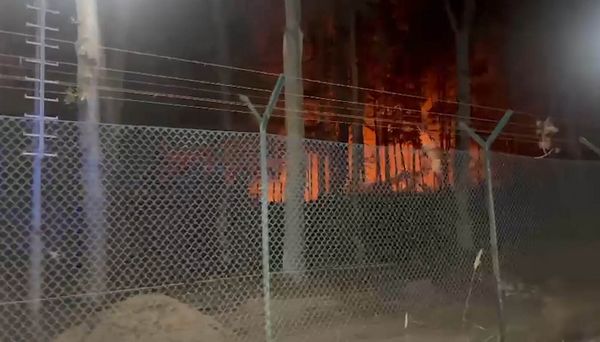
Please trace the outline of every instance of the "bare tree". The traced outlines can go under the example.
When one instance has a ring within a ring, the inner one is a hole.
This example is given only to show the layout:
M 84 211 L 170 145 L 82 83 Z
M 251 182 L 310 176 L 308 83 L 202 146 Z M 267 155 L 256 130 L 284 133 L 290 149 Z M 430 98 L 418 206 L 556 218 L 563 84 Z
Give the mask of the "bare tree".
M 470 42 L 471 34 L 475 12 L 475 0 L 462 0 L 462 16 L 459 20 L 451 6 L 450 0 L 445 0 L 445 6 L 449 21 L 455 36 L 456 50 L 456 60 L 458 91 L 458 95 L 457 99 L 458 105 L 458 121 L 463 122 L 466 126 L 470 124 L 471 109 L 470 105 L 471 101 L 470 49 Z M 468 210 L 468 198 L 469 164 L 470 159 L 469 152 L 470 139 L 468 133 L 463 130 L 458 131 L 459 140 L 458 149 L 464 152 L 463 156 L 455 163 L 455 180 L 456 192 L 459 215 L 459 221 L 457 225 L 457 238 L 459 243 L 462 248 L 470 250 L 474 248 L 472 225 L 471 219 Z
M 303 149 L 304 123 L 302 116 L 303 106 L 302 61 L 302 49 L 303 35 L 300 27 L 301 19 L 301 9 L 300 0 L 285 0 L 286 22 L 285 26 L 283 55 L 284 61 L 286 122 L 287 138 L 286 142 L 287 152 L 287 181 L 285 201 L 285 231 L 283 265 L 283 272 L 290 272 L 301 271 L 305 265 L 302 259 L 304 224 L 305 157 Z

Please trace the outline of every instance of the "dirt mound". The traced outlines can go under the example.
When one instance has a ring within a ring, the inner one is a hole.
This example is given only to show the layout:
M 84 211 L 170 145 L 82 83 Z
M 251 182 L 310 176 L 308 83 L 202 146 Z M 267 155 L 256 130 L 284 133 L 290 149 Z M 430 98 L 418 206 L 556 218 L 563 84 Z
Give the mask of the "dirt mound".
M 205 315 L 189 306 L 169 297 L 157 294 L 135 296 L 114 305 L 110 308 L 97 314 L 92 320 L 69 329 L 55 339 L 54 342 L 136 342 L 140 341 L 149 342 L 226 342 L 230 340 L 229 336 L 221 324 L 209 316 Z

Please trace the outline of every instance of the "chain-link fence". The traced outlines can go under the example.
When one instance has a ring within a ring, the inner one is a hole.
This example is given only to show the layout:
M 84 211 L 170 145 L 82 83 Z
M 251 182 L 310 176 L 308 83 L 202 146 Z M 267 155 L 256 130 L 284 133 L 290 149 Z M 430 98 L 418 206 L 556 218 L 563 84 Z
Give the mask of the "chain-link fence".
M 600 274 L 593 265 L 600 257 L 600 217 L 597 212 L 600 207 L 599 179 L 600 163 L 588 161 L 539 160 L 523 157 L 496 154 L 494 158 L 496 209 L 499 230 L 502 268 L 505 278 L 505 293 L 509 333 L 521 340 L 558 341 L 592 341 L 600 336 L 600 327 L 597 318 L 600 313 Z
M 95 234 L 85 216 L 85 189 L 82 179 L 82 153 L 79 145 L 80 123 L 56 122 L 49 124 L 50 133 L 58 137 L 50 147 L 57 156 L 43 161 L 43 237 L 42 298 L 29 298 L 30 272 L 31 160 L 21 154 L 30 147 L 26 119 L 0 118 L 0 341 L 265 341 L 261 231 L 259 134 L 134 126 L 100 125 L 103 196 L 103 225 L 106 233 L 103 290 L 95 293 L 92 252 Z M 272 335 L 275 341 L 383 341 L 401 337 L 419 341 L 460 340 L 469 335 L 474 342 L 494 338 L 496 331 L 495 289 L 490 265 L 488 216 L 482 179 L 474 171 L 472 184 L 466 190 L 468 208 L 459 207 L 450 170 L 467 169 L 466 154 L 452 153 L 442 175 L 433 175 L 423 154 L 419 167 L 390 167 L 389 152 L 377 161 L 375 182 L 368 181 L 368 167 L 359 173 L 351 170 L 352 145 L 310 140 L 304 142 L 306 169 L 304 198 L 294 227 L 286 227 L 285 188 L 287 182 L 285 137 L 269 136 L 269 232 Z M 549 290 L 558 302 L 570 282 L 596 274 L 590 264 L 600 195 L 596 195 L 593 176 L 600 163 L 542 160 L 494 154 L 493 169 L 505 293 L 507 300 L 508 336 L 532 333 L 547 302 L 541 300 Z M 470 247 L 458 238 L 460 230 L 469 230 L 472 240 Z M 36 319 L 30 307 L 37 300 L 42 312 Z M 459 220 L 460 210 L 468 210 L 469 223 Z M 481 168 L 479 160 L 471 158 L 469 170 Z M 473 268 L 479 250 L 483 250 L 480 267 Z M 364 164 L 371 163 L 366 145 Z M 351 179 L 353 174 L 364 174 L 359 181 Z M 298 260 L 285 264 L 290 255 Z

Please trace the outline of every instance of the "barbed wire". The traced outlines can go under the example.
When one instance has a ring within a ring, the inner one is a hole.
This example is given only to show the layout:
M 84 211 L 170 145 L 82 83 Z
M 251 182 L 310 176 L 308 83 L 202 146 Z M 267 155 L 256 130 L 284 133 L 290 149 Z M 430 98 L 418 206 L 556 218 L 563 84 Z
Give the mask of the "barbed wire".
M 212 99 L 210 98 L 199 98 L 190 96 L 133 90 L 124 88 L 113 88 L 105 87 L 104 90 L 133 94 L 151 96 L 164 96 L 179 99 L 210 102 L 229 105 L 237 105 L 242 106 L 243 104 L 236 102 Z M 394 107 L 377 104 L 342 100 L 315 96 L 303 95 L 304 97 L 318 99 L 324 101 L 331 101 L 364 106 L 371 106 L 375 108 L 388 110 L 421 113 L 422 111 L 418 109 L 406 108 L 398 106 Z M 140 55 L 192 63 L 197 63 L 208 66 L 212 66 L 225 67 L 222 65 L 193 60 L 188 60 L 170 56 L 164 56 L 137 51 L 105 47 L 104 48 L 109 51 L 113 51 L 136 54 Z M 269 89 L 242 86 L 167 76 L 169 78 L 182 81 L 190 81 L 199 82 L 216 86 L 240 88 L 250 90 L 257 90 L 263 92 L 270 92 Z M 340 117 L 355 120 L 361 120 L 365 121 L 370 118 L 357 117 L 356 115 L 344 115 L 339 113 L 307 111 L 296 111 L 296 112 L 314 114 L 319 116 Z M 418 125 L 418 123 L 407 121 L 381 118 L 376 116 L 370 119 L 371 121 L 392 124 Z M 165 75 L 161 75 L 109 68 L 101 68 L 104 70 L 112 72 L 127 73 L 151 77 L 165 77 Z M 365 90 L 389 93 L 396 95 L 407 95 L 412 98 L 429 99 L 425 97 L 407 94 L 403 94 L 383 91 L 375 89 L 363 88 Z M 325 107 L 342 109 L 354 111 L 358 111 L 363 109 L 358 108 L 320 104 L 320 107 Z M 455 114 L 426 111 L 429 114 L 459 118 L 463 118 Z M 496 121 L 492 119 L 469 117 L 470 120 L 477 121 L 495 123 Z M 74 44 L 75 42 L 66 40 L 56 39 L 50 39 L 56 42 Z M 24 37 L 31 36 L 26 34 L 0 30 L 0 33 L 14 33 Z M 120 80 L 113 78 L 111 80 L 142 84 L 141 81 Z M 150 82 L 143 82 L 147 85 L 178 87 L 173 85 L 153 84 Z M 224 94 L 231 96 L 236 96 L 228 92 L 209 90 L 210 92 Z M 307 80 L 325 84 L 333 84 L 330 82 L 315 80 Z M 63 61 L 63 65 L 77 66 L 77 64 Z M 26 56 L 10 55 L 3 54 L 9 56 L 21 59 Z M 533 128 L 534 126 L 523 125 L 519 124 L 521 127 Z M 57 73 L 67 74 L 69 73 L 57 71 Z M 207 89 L 202 90 L 197 88 L 193 90 L 206 91 Z M 449 103 L 460 104 L 459 102 L 454 102 L 450 101 Z M 232 70 L 239 70 L 234 66 Z M 341 84 L 335 84 L 333 85 L 346 86 Z M 267 73 L 273 75 L 279 75 L 274 73 Z M 276 107 L 279 111 L 284 109 Z M 504 132 L 504 136 L 510 133 Z M 439 102 L 449 102 L 447 101 L 436 101 Z M 522 133 L 521 136 L 527 136 Z
M 229 87 L 237 89 L 260 91 L 267 93 L 272 92 L 269 89 L 250 87 L 193 79 L 182 78 L 164 75 L 118 69 L 106 68 L 99 69 L 128 74 L 139 75 L 149 77 L 166 78 L 181 81 L 186 81 L 206 84 L 223 87 Z M 350 101 L 338 99 L 307 95 L 302 97 L 318 100 L 360 105 L 366 107 L 389 110 L 400 112 L 408 112 L 420 114 L 411 116 L 416 119 L 421 119 L 422 110 L 396 106 L 396 107 L 363 102 Z M 236 96 L 236 94 L 220 91 L 188 87 L 183 87 L 172 85 L 159 84 L 148 82 L 125 80 L 121 81 L 127 82 L 168 87 L 175 87 L 201 91 L 225 94 L 232 96 Z M 363 108 L 357 107 L 335 106 L 320 103 L 319 106 L 325 108 L 342 109 L 354 112 L 365 110 Z M 462 118 L 462 116 L 455 114 L 432 111 L 426 111 L 426 113 L 451 118 Z M 498 120 L 484 118 L 480 118 L 471 116 L 469 120 L 476 122 L 486 122 L 494 125 Z M 524 124 L 516 122 L 510 122 L 508 126 L 521 127 L 534 130 L 537 126 Z M 23 56 L 0 53 L 0 56 L 18 58 L 25 58 Z M 76 76 L 76 73 L 72 73 L 50 70 L 47 71 L 50 73 L 58 73 Z M 259 96 L 243 94 L 250 98 L 254 98 L 268 100 L 267 96 Z M 58 61 L 65 65 L 77 66 L 76 63 Z M 108 79 L 116 81 L 121 79 L 100 77 L 103 79 Z
M 229 92 L 211 89 L 194 87 L 189 87 L 170 84 L 151 82 L 132 80 L 125 79 L 121 78 L 109 77 L 100 77 L 101 80 L 104 80 L 122 83 L 127 83 L 143 85 L 150 86 L 162 87 L 194 91 L 199 91 L 203 92 L 219 94 L 224 95 L 235 96 L 236 94 Z M 56 70 L 48 70 L 47 73 L 52 74 L 71 76 L 76 77 L 78 73 L 72 72 L 68 72 Z M 20 69 L 33 70 L 33 68 L 29 68 L 23 65 L 15 65 L 0 63 L 0 67 L 5 67 L 9 68 Z M 265 96 L 245 95 L 250 98 L 263 99 L 269 100 L 269 98 Z
M 173 76 L 164 75 L 148 73 L 144 72 L 119 69 L 103 67 L 96 68 L 99 70 L 118 73 L 129 74 L 138 76 L 159 78 L 164 79 L 168 79 L 185 82 L 204 84 L 213 86 L 237 88 L 238 89 L 269 93 L 273 90 L 269 89 L 253 87 L 237 85 L 225 84 L 224 83 L 207 81 Z M 0 53 L 0 56 L 7 57 L 16 58 L 20 60 L 24 60 L 27 56 L 18 55 L 12 54 Z M 70 66 L 77 67 L 77 63 L 65 61 L 50 61 L 52 62 L 56 62 L 60 65 L 66 65 Z M 55 72 L 51 68 L 48 72 Z
M 230 105 L 244 106 L 242 102 L 227 101 L 209 98 L 200 98 L 191 96 L 145 91 L 134 90 L 122 88 L 101 87 L 102 90 L 111 91 L 156 97 L 157 96 L 161 96 L 178 99 L 209 102 Z M 370 121 L 387 124 L 388 126 L 400 124 L 420 127 L 419 123 L 408 121 L 393 119 L 388 119 L 376 117 L 370 119 L 363 116 L 351 115 L 346 115 L 338 113 L 326 112 L 320 112 L 305 110 L 303 111 L 296 111 L 294 112 L 305 114 L 312 114 L 323 117 L 341 117 L 353 120 Z M 534 139 L 534 136 L 530 135 L 502 132 L 506 136 L 511 135 L 515 137 L 519 136 Z M 77 86 L 73 83 L 62 82 L 62 85 L 71 86 Z M 285 111 L 285 108 L 276 107 L 276 109 Z M 21 58 L 23 56 L 8 55 L 11 57 L 17 57 Z M 19 79 L 17 80 L 27 81 L 25 78 Z M 201 105 L 202 109 L 208 109 Z M 71 75 L 75 76 L 77 74 L 73 73 Z M 227 95 L 235 95 L 231 93 Z M 322 98 L 326 100 L 328 98 Z
M 233 66 L 210 62 L 152 53 L 105 46 L 101 47 L 106 51 L 110 51 L 134 55 L 161 59 L 218 68 L 235 71 L 252 73 L 266 76 L 277 77 L 281 74 L 270 72 Z M 305 78 L 293 78 L 299 80 L 314 83 L 359 90 L 372 93 L 378 93 L 388 95 L 425 100 L 430 100 L 425 96 L 384 90 L 357 86 L 327 81 Z M 472 103 L 466 103 L 458 101 L 445 99 L 436 99 L 435 102 L 447 103 L 458 105 L 466 105 L 475 108 L 504 112 L 508 109 L 504 108 L 476 104 Z M 1 34 L 15 35 L 23 37 L 33 37 L 33 35 L 19 32 L 4 30 L 0 30 Z M 49 41 L 66 44 L 75 45 L 75 41 L 53 38 L 48 38 Z M 537 117 L 529 112 L 515 110 L 514 114 L 526 115 L 532 117 Z
M 102 91 L 115 92 L 126 94 L 139 95 L 153 97 L 163 97 L 173 99 L 185 100 L 218 104 L 246 107 L 245 103 L 238 101 L 228 101 L 220 99 L 165 93 L 160 92 L 148 91 L 114 87 L 99 86 L 98 89 Z M 421 128 L 422 123 L 389 118 L 365 118 L 365 116 L 344 114 L 338 113 L 307 110 L 295 110 L 293 112 L 305 115 L 309 114 L 327 118 L 342 118 L 356 120 L 351 123 L 356 123 L 359 121 L 374 121 L 380 124 L 397 125 L 411 126 L 417 129 Z M 0 79 L 9 79 L 27 82 L 28 78 L 21 76 L 16 76 L 0 74 Z M 527 137 L 537 140 L 537 136 L 522 134 L 504 131 L 500 135 L 518 137 L 516 136 Z M 77 83 L 58 81 L 57 85 L 69 87 L 75 87 Z M 282 107 L 275 107 L 274 109 L 284 112 L 289 111 Z M 485 131 L 479 128 L 479 132 L 491 133 L 491 131 Z M 256 108 L 264 108 L 265 106 L 257 104 Z
M 369 118 L 348 115 L 342 116 L 336 113 L 320 112 L 308 112 L 317 116 L 329 118 L 329 122 L 348 124 L 354 124 L 359 123 L 363 126 L 368 127 L 390 129 L 397 129 L 401 130 L 408 125 L 414 127 L 420 127 L 419 123 L 400 121 L 391 119 Z M 230 112 L 234 113 L 251 114 L 251 112 L 247 110 L 228 108 L 222 108 L 176 103 L 146 100 L 107 96 L 99 96 L 99 98 L 106 100 L 141 103 L 145 104 L 171 106 L 185 108 L 199 109 L 211 111 Z M 533 143 L 537 144 L 539 140 L 536 136 L 507 132 L 502 132 L 499 138 L 500 140 Z M 285 119 L 287 115 L 278 113 L 285 112 L 285 108 L 277 107 L 271 116 Z M 17 87 L 0 85 L 0 89 L 6 89 L 28 91 L 33 91 L 33 88 Z M 207 99 L 213 103 L 217 103 L 229 105 L 234 104 L 244 106 L 244 103 L 223 102 L 218 99 Z M 63 95 L 68 95 L 67 91 L 60 91 L 48 90 L 48 94 Z M 474 129 L 478 134 L 490 134 L 492 130 Z M 432 133 L 445 133 L 451 131 L 435 130 L 428 129 L 427 132 Z M 120 92 L 125 89 L 116 88 L 112 89 L 103 89 L 106 91 L 115 91 Z M 317 120 L 314 118 L 303 116 L 304 121 L 312 121 Z M 140 95 L 153 96 L 151 92 L 144 92 L 144 94 L 137 94 Z M 567 141 L 563 139 L 553 139 L 556 141 Z M 350 120 L 339 120 L 340 117 Z M 26 81 L 24 77 L 18 81 Z M 258 105 L 259 109 L 265 106 Z
M 169 106 L 183 108 L 199 109 L 204 110 L 232 113 L 239 113 L 249 115 L 253 114 L 251 112 L 247 111 L 228 108 L 219 108 L 204 106 L 182 104 L 157 101 L 144 100 L 125 98 L 106 96 L 99 96 L 100 99 L 107 100 L 157 105 Z M 517 136 L 509 138 L 505 136 L 499 136 L 498 141 L 519 142 L 537 144 L 538 140 L 521 138 Z M 365 122 L 364 126 L 376 128 L 391 128 L 402 129 L 402 126 L 385 125 L 377 124 L 366 124 Z M 334 119 L 328 121 L 335 123 L 348 124 L 357 123 L 352 121 L 336 120 Z M 13 87 L 8 87 L 0 85 L 0 89 L 5 88 L 3 89 L 9 88 L 15 90 L 28 90 L 32 91 L 32 89 Z M 46 91 L 50 94 L 66 95 L 66 92 L 50 91 Z M 284 119 L 287 117 L 281 114 L 273 113 L 272 117 Z M 476 130 L 479 133 L 489 134 L 489 131 Z M 310 118 L 302 118 L 306 121 L 315 120 Z M 441 131 L 430 131 L 430 133 L 440 133 Z

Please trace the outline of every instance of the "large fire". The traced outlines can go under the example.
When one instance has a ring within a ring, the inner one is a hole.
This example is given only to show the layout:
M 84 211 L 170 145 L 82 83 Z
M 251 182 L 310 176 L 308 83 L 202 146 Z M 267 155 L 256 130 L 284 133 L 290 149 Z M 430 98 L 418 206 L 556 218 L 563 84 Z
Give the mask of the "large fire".
M 407 2 L 403 5 L 392 3 L 372 9 L 371 15 L 352 23 L 341 20 L 340 9 L 347 9 L 347 4 L 336 6 L 319 2 L 314 3 L 314 10 L 308 1 L 304 6 L 303 26 L 304 34 L 303 77 L 352 85 L 350 61 L 357 60 L 358 77 L 360 86 L 376 90 L 361 92 L 360 99 L 352 98 L 349 90 L 324 84 L 304 82 L 306 138 L 321 140 L 337 140 L 350 145 L 343 154 L 339 149 L 332 152 L 326 149 L 306 151 L 305 199 L 310 202 L 335 191 L 356 191 L 351 180 L 352 175 L 361 174 L 358 191 L 370 191 L 373 187 L 383 186 L 393 191 L 435 191 L 453 184 L 457 156 L 452 150 L 456 145 L 456 105 L 442 104 L 442 99 L 456 99 L 456 74 L 453 49 L 448 48 L 448 53 L 435 52 L 426 44 L 417 44 L 424 50 L 414 54 L 406 50 L 410 44 L 409 33 L 431 38 L 420 26 L 412 27 L 412 13 L 424 9 L 416 2 Z M 275 15 L 273 21 L 260 17 L 249 19 L 254 42 L 261 57 L 259 69 L 281 73 L 282 58 L 280 44 L 283 15 Z M 472 84 L 478 88 L 494 90 L 483 94 L 488 98 L 493 95 L 495 104 L 507 98 L 503 87 L 498 87 L 496 81 L 501 78 L 496 70 L 478 67 L 499 56 L 492 47 L 478 42 L 473 45 L 473 70 L 485 69 L 485 73 L 473 72 Z M 350 114 L 361 117 L 363 138 L 361 159 L 354 161 L 356 144 L 352 137 L 351 122 L 342 123 L 337 115 L 344 111 L 339 102 L 313 99 L 316 97 L 367 103 Z M 285 159 L 269 160 L 269 199 L 273 202 L 284 202 L 287 177 Z M 473 143 L 470 148 L 470 178 L 473 183 L 481 182 L 481 152 Z M 376 94 L 380 89 L 419 94 L 422 98 Z M 283 3 L 269 0 L 262 10 L 283 13 Z M 258 172 L 249 185 L 251 196 L 260 197 Z M 350 25 L 355 25 L 357 51 L 353 51 L 348 41 Z M 270 126 L 270 132 L 284 135 L 284 124 Z M 177 164 L 183 167 L 192 157 L 180 156 Z M 446 13 L 440 11 L 444 22 Z M 455 44 L 451 35 L 448 42 Z M 438 113 L 451 113 L 444 117 Z M 391 126 L 386 122 L 397 122 Z M 474 99 L 479 94 L 474 91 Z
M 371 106 L 365 108 L 366 123 L 363 128 L 363 150 L 361 170 L 365 177 L 359 184 L 360 191 L 367 191 L 379 184 L 387 187 L 392 191 L 435 191 L 452 184 L 455 154 L 443 151 L 440 144 L 443 132 L 439 121 L 432 118 L 429 113 L 436 101 L 435 97 L 429 97 L 421 107 L 421 124 L 419 128 L 405 127 L 405 131 L 419 130 L 419 143 L 412 141 L 387 141 L 384 145 L 378 144 L 378 131 L 375 119 L 370 118 L 368 113 L 373 111 Z M 329 156 L 323 151 L 309 151 L 306 155 L 306 172 L 305 201 L 313 201 L 332 191 L 332 183 L 343 183 L 343 191 L 350 191 L 350 178 L 356 165 L 351 152 L 353 147 L 350 134 L 346 165 L 341 168 L 348 172 L 340 179 L 331 179 L 335 174 L 331 160 L 339 161 L 341 150 L 334 149 L 334 156 Z M 287 171 L 283 159 L 270 162 L 269 199 L 272 203 L 285 201 L 285 190 L 287 179 Z M 482 181 L 481 166 L 481 154 L 477 146 L 472 145 L 470 151 L 471 161 L 469 166 L 472 182 L 476 183 Z M 250 187 L 251 194 L 256 197 L 260 196 L 260 180 L 256 178 Z M 425 151 L 425 146 L 434 146 L 438 152 L 435 156 Z M 446 165 L 442 171 L 441 164 Z

